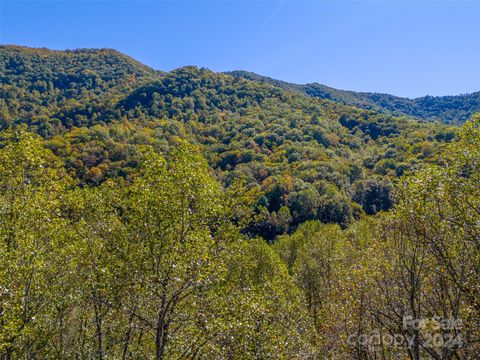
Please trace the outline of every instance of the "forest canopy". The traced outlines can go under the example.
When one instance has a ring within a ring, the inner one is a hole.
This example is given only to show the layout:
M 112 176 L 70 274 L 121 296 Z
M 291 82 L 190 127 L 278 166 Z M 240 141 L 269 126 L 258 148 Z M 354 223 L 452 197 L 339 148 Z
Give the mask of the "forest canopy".
M 0 359 L 198 359 L 376 359 L 473 359 L 480 356 L 480 115 L 475 115 L 461 127 L 425 122 L 372 108 L 366 109 L 305 94 L 281 84 L 189 66 L 166 73 L 149 68 L 111 49 L 62 51 L 1 46 L 0 55 Z M 438 325 L 447 318 L 453 321 L 448 327 Z
M 345 227 L 362 216 L 391 208 L 392 204 L 391 188 L 397 178 L 426 162 L 436 162 L 439 150 L 454 139 L 457 128 L 417 122 L 376 111 L 346 106 L 341 103 L 309 97 L 268 83 L 231 76 L 193 67 L 182 68 L 166 73 L 155 71 L 113 50 L 78 50 L 65 52 L 4 46 L 0 48 L 1 87 L 0 108 L 0 124 L 3 128 L 23 124 L 44 138 L 46 147 L 62 159 L 71 177 L 79 184 L 97 185 L 109 179 L 133 179 L 141 159 L 141 148 L 148 145 L 163 153 L 185 141 L 199 147 L 222 186 L 227 187 L 242 178 L 256 194 L 255 215 L 259 220 L 246 231 L 272 241 L 278 235 L 291 232 L 302 222 L 315 219 Z

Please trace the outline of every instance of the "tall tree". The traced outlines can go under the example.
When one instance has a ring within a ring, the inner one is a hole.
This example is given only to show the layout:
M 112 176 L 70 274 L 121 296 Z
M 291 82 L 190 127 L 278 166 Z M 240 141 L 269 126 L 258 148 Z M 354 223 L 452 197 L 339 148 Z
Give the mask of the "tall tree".
M 66 236 L 66 222 L 62 215 L 62 198 L 71 183 L 60 162 L 49 150 L 44 149 L 40 138 L 21 129 L 4 131 L 1 136 L 2 146 L 0 153 L 0 201 L 1 205 L 0 236 L 0 354 L 6 359 L 21 357 L 29 359 L 34 357 L 41 348 L 50 347 L 54 335 L 56 312 L 62 296 L 63 280 L 65 273 L 61 271 L 65 263 L 62 253 Z

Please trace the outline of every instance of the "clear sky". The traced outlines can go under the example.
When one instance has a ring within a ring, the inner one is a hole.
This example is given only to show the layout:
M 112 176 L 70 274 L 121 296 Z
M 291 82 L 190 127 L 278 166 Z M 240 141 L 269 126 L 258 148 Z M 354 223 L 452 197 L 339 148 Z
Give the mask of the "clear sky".
M 0 1 L 0 43 L 60 49 L 108 47 L 121 51 L 156 69 L 169 70 L 186 65 L 202 66 L 218 71 L 242 69 L 296 83 L 318 82 L 341 89 L 384 92 L 411 97 L 426 95 L 449 95 L 480 91 L 480 1 L 354 1 L 261 1 L 209 1 L 92 1 Z

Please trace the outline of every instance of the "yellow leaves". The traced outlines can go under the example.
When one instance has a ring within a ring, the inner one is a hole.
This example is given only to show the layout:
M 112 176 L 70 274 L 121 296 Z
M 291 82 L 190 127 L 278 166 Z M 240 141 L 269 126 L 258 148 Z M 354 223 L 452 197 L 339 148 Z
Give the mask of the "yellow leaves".
M 103 175 L 103 174 L 102 170 L 98 167 L 94 167 L 90 169 L 89 169 L 87 173 L 87 178 L 90 179 L 95 180 L 99 180 Z

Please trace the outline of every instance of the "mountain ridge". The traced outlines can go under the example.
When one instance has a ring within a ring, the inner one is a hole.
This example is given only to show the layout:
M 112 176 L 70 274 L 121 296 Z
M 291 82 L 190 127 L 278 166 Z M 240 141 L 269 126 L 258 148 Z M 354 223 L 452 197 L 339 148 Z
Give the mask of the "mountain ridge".
M 287 90 L 292 91 L 306 95 L 334 101 L 366 109 L 380 111 L 391 114 L 395 116 L 410 116 L 421 120 L 442 122 L 452 124 L 460 124 L 464 122 L 476 112 L 480 111 L 480 91 L 467 94 L 440 96 L 433 96 L 429 95 L 413 98 L 409 98 L 401 97 L 385 93 L 371 92 L 360 92 L 348 90 L 341 90 L 318 83 L 297 84 L 271 78 L 251 72 L 240 70 L 224 72 L 233 76 L 246 78 L 251 80 L 265 82 L 281 87 Z
M 398 117 L 407 116 L 418 120 L 457 125 L 462 124 L 476 112 L 480 111 L 480 91 L 467 94 L 440 96 L 434 96 L 428 95 L 412 99 L 379 92 L 362 92 L 338 89 L 315 82 L 304 84 L 296 84 L 241 70 L 223 72 L 224 74 L 257 82 L 268 83 L 288 91 L 325 100 L 329 100 L 346 105 L 368 110 L 372 110 Z M 58 62 L 63 62 L 62 66 L 71 62 L 74 57 L 82 57 L 86 59 L 92 55 L 99 58 L 104 62 L 99 65 L 89 64 L 89 69 L 100 68 L 99 78 L 108 82 L 112 79 L 112 73 L 104 64 L 110 65 L 121 72 L 126 72 L 125 81 L 150 81 L 168 73 L 189 66 L 183 66 L 167 72 L 153 68 L 117 50 L 108 48 L 86 48 L 59 50 L 5 44 L 0 46 L 0 53 L 9 52 L 10 59 L 17 55 L 30 58 L 31 63 L 40 62 L 47 57 L 53 57 L 57 59 L 57 64 L 51 65 L 50 73 L 57 72 Z M 24 69 L 15 64 L 9 68 L 7 62 L 3 60 L 4 66 L 0 68 L 0 80 L 5 83 L 5 74 L 12 70 L 23 71 L 28 75 L 29 66 Z M 77 75 L 79 63 L 73 65 L 73 70 L 67 66 L 63 72 L 69 76 Z M 107 84 L 112 87 L 118 84 Z
M 154 69 L 138 67 L 120 53 L 106 50 L 74 52 L 51 52 L 44 50 L 0 48 L 0 128 L 7 128 L 22 124 L 45 138 L 45 145 L 64 161 L 68 171 L 79 184 L 97 185 L 109 179 L 130 181 L 136 175 L 145 144 L 164 154 L 184 141 L 197 146 L 221 183 L 227 188 L 238 179 L 244 179 L 255 194 L 256 210 L 263 220 L 247 231 L 268 239 L 291 230 L 304 221 L 314 219 L 346 226 L 363 213 L 370 214 L 389 209 L 392 205 L 390 193 L 394 179 L 426 162 L 435 162 L 438 151 L 455 137 L 456 129 L 440 124 L 431 124 L 310 96 L 267 83 L 215 72 L 202 68 L 187 66 L 159 75 Z

